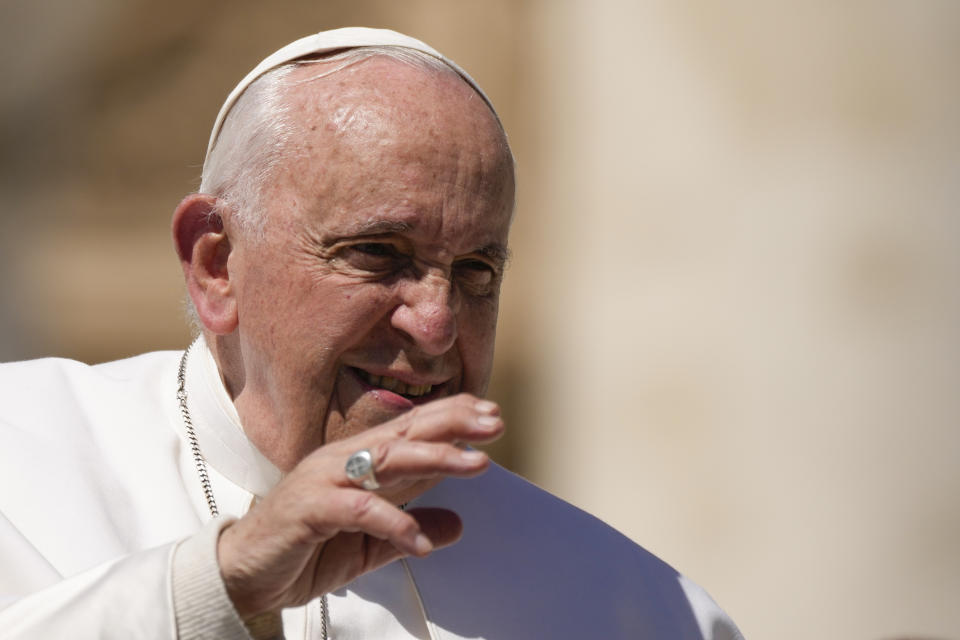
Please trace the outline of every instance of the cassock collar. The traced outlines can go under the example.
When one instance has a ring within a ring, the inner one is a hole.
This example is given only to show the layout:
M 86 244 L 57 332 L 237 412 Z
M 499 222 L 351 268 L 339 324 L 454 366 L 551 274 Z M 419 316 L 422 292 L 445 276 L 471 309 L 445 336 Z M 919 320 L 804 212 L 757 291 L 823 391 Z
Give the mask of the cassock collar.
M 223 384 L 215 361 L 203 338 L 199 337 L 191 349 L 186 372 L 186 388 L 190 411 L 201 449 L 208 465 L 237 485 L 259 497 L 264 497 L 281 479 L 282 473 L 249 441 L 244 432 L 236 409 Z

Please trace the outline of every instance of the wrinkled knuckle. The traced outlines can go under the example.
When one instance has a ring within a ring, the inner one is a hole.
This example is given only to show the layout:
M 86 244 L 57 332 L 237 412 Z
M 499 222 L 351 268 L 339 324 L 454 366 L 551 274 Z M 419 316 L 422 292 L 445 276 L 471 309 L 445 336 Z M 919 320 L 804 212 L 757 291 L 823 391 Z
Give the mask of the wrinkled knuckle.
M 397 426 L 394 432 L 395 436 L 399 438 L 407 438 L 413 424 L 412 420 L 406 420 Z
M 472 394 L 467 392 L 461 392 L 457 397 L 458 404 L 464 407 L 468 407 L 472 408 L 478 400 L 478 398 Z
M 375 444 L 369 448 L 374 464 L 374 471 L 377 472 L 382 471 L 388 462 L 391 454 L 392 445 L 394 441 L 382 441 Z
M 452 452 L 451 445 L 445 445 L 441 447 L 436 447 L 431 450 L 429 455 L 430 455 L 433 466 L 438 468 L 446 466 L 449 462 L 450 453 Z
M 377 497 L 373 493 L 367 492 L 356 494 L 353 499 L 351 509 L 353 515 L 356 520 L 361 520 L 373 511 Z
M 414 518 L 407 516 L 400 519 L 396 525 L 396 533 L 404 537 L 411 537 L 415 535 L 419 532 L 420 528 L 418 524 Z
M 416 407 L 409 411 L 399 418 L 395 419 L 392 424 L 394 436 L 401 438 L 405 438 L 411 429 L 420 411 L 420 407 Z
M 471 423 L 475 420 L 477 413 L 472 403 L 469 405 L 462 405 L 458 407 L 455 416 L 457 421 L 464 425 Z

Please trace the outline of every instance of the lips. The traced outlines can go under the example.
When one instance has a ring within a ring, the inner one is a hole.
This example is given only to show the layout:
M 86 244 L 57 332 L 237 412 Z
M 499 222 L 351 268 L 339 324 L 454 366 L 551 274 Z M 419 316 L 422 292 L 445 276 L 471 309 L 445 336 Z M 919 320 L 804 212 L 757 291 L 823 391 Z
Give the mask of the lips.
M 396 378 L 389 376 L 383 376 L 372 374 L 361 369 L 353 368 L 353 371 L 366 383 L 371 386 L 384 389 L 409 398 L 417 398 L 429 395 L 434 388 L 434 385 L 428 384 L 422 384 L 418 385 L 406 383 Z

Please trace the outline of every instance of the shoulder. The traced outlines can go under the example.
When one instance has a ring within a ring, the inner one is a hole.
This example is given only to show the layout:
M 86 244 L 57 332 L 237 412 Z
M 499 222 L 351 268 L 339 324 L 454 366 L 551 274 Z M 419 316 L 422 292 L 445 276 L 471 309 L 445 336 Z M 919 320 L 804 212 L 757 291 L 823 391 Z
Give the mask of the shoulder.
M 107 455 L 136 451 L 148 442 L 174 431 L 154 427 L 168 425 L 175 406 L 177 353 L 160 352 L 93 366 L 71 360 L 48 358 L 0 365 L 0 385 L 5 399 L 0 406 L 0 458 L 9 462 L 8 469 L 26 464 L 69 465 L 81 464 L 96 467 L 103 464 Z
M 0 441 L 3 445 L 2 457 L 20 457 L 33 454 L 47 458 L 60 452 L 72 458 L 89 456 L 100 457 L 111 440 L 126 441 L 152 421 L 139 418 L 150 415 L 163 420 L 171 414 L 170 405 L 175 393 L 177 352 L 156 352 L 104 364 L 89 365 L 69 359 L 51 358 L 0 364 L 0 385 L 5 399 L 0 406 Z
M 116 361 L 92 365 L 69 359 L 52 357 L 14 362 L 0 363 L 0 381 L 7 390 L 22 389 L 40 395 L 45 392 L 54 392 L 68 390 L 77 385 L 128 381 L 148 376 L 159 368 L 165 368 L 183 352 L 163 351 L 147 353 Z M 46 382 L 50 389 L 37 389 L 34 385 L 40 382 Z
M 4 393 L 4 402 L 0 410 L 0 423 L 15 424 L 24 429 L 33 424 L 54 428 L 74 422 L 70 418 L 89 411 L 97 411 L 98 406 L 112 401 L 122 405 L 131 394 L 139 395 L 138 400 L 155 391 L 159 380 L 170 377 L 171 367 L 175 367 L 178 352 L 155 352 L 104 364 L 90 365 L 69 359 L 49 358 L 0 364 L 0 387 Z
M 153 510 L 161 514 L 170 501 L 177 504 L 180 481 L 176 465 L 179 440 L 173 425 L 177 409 L 175 397 L 178 353 L 153 353 L 95 366 L 69 360 L 52 358 L 0 365 L 0 385 L 5 399 L 0 405 L 0 485 L 18 487 L 18 491 L 0 492 L 0 513 L 64 575 L 69 575 L 146 542 L 165 541 L 170 537 L 166 522 L 151 520 Z M 71 535 L 64 537 L 62 522 L 71 522 Z
M 447 480 L 418 500 L 415 506 L 442 506 L 455 510 L 465 523 L 462 541 L 429 557 L 425 562 L 411 562 L 419 581 L 436 588 L 432 597 L 453 608 L 461 597 L 467 602 L 483 601 L 495 610 L 523 611 L 511 622 L 513 631 L 525 631 L 515 637 L 594 637 L 617 638 L 656 637 L 727 640 L 739 637 L 720 633 L 721 628 L 737 629 L 705 593 L 663 561 L 604 522 L 496 465 L 477 480 Z M 451 581 L 450 576 L 469 576 L 469 582 Z

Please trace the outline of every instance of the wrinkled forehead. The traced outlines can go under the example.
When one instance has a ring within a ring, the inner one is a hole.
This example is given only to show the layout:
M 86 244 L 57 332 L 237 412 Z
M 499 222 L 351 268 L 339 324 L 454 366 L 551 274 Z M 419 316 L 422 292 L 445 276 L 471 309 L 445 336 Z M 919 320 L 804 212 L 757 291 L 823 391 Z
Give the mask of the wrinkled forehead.
M 349 135 L 354 140 L 366 139 L 368 144 L 384 146 L 404 134 L 425 144 L 439 144 L 440 139 L 455 144 L 462 135 L 487 139 L 496 152 L 509 151 L 504 131 L 494 112 L 460 76 L 442 66 L 424 66 L 374 52 L 348 61 L 323 59 L 304 61 L 284 76 L 282 95 L 285 112 L 301 131 L 301 142 L 305 141 L 309 131 L 321 129 L 335 138 Z
M 225 121 L 235 103 L 248 87 L 259 78 L 273 69 L 297 60 L 313 57 L 321 57 L 343 50 L 370 47 L 396 47 L 419 52 L 437 59 L 455 72 L 484 100 L 499 124 L 499 118 L 490 100 L 475 81 L 458 65 L 421 41 L 390 30 L 362 28 L 344 28 L 322 32 L 294 41 L 267 57 L 242 79 L 229 95 L 218 114 L 208 142 L 207 153 L 208 158 L 218 138 Z
M 274 183 L 281 192 L 317 195 L 328 207 L 334 199 L 357 215 L 369 201 L 396 209 L 409 195 L 422 210 L 477 209 L 493 211 L 512 210 L 514 182 L 512 156 L 502 129 L 486 105 L 469 86 L 453 74 L 417 68 L 388 58 L 374 56 L 333 75 L 325 73 L 326 62 L 300 67 L 286 77 L 290 90 L 285 94 L 290 120 L 296 132 Z
M 465 253 L 490 244 L 505 245 L 512 215 L 514 195 L 513 162 L 503 131 L 486 105 L 467 84 L 453 74 L 415 67 L 386 57 L 374 56 L 329 75 L 327 61 L 300 66 L 285 76 L 287 112 L 294 134 L 270 181 L 269 216 L 318 233 L 357 235 L 353 227 L 383 224 L 403 227 L 402 235 L 425 245 Z

